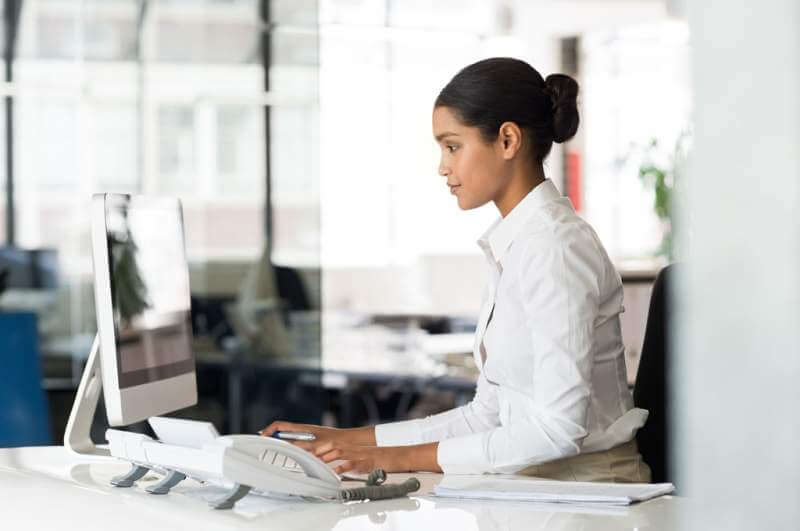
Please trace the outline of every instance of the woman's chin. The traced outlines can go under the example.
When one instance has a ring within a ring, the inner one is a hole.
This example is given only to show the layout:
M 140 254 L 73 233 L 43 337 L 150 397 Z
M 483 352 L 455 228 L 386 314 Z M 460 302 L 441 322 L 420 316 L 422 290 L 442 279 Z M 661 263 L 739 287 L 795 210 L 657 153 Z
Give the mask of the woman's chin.
M 465 211 L 474 209 L 479 207 L 486 203 L 485 201 L 481 203 L 482 202 L 469 201 L 460 197 L 458 197 L 457 203 L 460 209 Z

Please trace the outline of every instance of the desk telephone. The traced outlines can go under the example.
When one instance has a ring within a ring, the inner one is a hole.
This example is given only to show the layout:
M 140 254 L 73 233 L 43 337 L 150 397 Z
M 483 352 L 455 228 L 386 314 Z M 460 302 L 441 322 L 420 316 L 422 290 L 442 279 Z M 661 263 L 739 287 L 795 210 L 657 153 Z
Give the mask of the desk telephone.
M 370 474 L 366 487 L 343 489 L 340 477 L 328 465 L 312 454 L 285 441 L 256 435 L 235 435 L 219 436 L 212 423 L 162 417 L 151 417 L 149 422 L 159 440 L 142 434 L 109 429 L 106 433 L 111 455 L 131 463 L 133 467 L 125 474 L 112 479 L 112 486 L 129 487 L 151 470 L 164 476 L 157 484 L 147 487 L 146 491 L 153 494 L 165 494 L 182 480 L 188 477 L 204 483 L 223 485 L 230 489 L 220 499 L 210 502 L 214 509 L 228 509 L 252 490 L 267 495 L 274 493 L 341 501 L 398 497 L 418 490 L 419 482 L 414 477 L 399 485 L 381 485 L 386 474 L 376 473 Z

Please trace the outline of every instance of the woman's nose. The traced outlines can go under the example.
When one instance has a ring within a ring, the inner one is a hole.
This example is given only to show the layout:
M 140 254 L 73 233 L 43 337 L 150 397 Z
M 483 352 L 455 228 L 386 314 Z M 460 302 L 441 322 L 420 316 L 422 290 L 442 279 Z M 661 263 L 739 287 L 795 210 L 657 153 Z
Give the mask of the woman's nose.
M 450 169 L 445 165 L 443 161 L 440 161 L 439 168 L 438 166 L 438 171 L 439 175 L 443 177 L 447 177 L 450 173 Z

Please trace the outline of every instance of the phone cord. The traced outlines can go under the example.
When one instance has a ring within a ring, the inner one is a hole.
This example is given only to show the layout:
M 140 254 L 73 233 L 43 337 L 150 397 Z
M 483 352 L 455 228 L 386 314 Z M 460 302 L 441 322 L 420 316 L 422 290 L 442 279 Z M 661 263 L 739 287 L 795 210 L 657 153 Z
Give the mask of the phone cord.
M 389 499 L 403 496 L 416 491 L 420 488 L 420 483 L 418 479 L 414 477 L 408 479 L 402 483 L 396 484 L 383 484 L 386 479 L 386 472 L 381 469 L 374 469 L 368 476 L 365 487 L 361 487 L 341 490 L 338 498 L 342 501 L 351 501 Z

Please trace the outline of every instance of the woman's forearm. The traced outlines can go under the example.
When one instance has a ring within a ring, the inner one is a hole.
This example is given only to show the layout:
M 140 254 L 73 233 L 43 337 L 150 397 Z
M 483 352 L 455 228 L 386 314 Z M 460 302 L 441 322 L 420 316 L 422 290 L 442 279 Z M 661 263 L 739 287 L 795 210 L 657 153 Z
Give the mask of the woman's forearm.
M 438 462 L 438 442 L 434 442 L 416 445 L 386 447 L 380 450 L 386 460 L 384 466 L 393 471 L 416 471 L 443 472 Z M 350 444 L 365 446 L 377 446 L 374 426 L 364 426 L 366 427 L 344 429 L 347 433 L 347 439 Z
M 375 430 L 374 426 L 366 426 L 364 427 L 344 429 L 347 435 L 347 440 L 352 444 L 367 446 L 376 446 Z
M 443 472 L 438 462 L 438 448 L 439 442 L 432 442 L 423 444 L 395 447 L 391 448 L 393 456 L 397 461 L 393 469 L 398 471 Z

